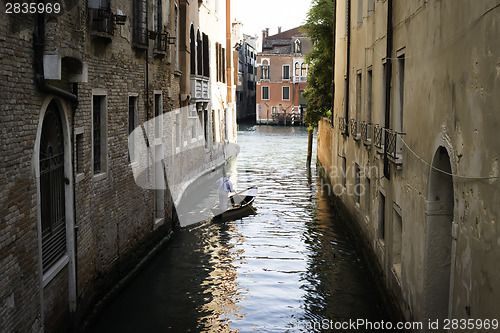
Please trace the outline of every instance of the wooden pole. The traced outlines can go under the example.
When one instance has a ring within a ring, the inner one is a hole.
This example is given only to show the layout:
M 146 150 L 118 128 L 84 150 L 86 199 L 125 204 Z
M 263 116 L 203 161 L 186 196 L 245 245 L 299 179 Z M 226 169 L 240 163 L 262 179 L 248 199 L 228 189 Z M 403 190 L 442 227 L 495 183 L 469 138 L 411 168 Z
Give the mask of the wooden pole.
M 307 166 L 309 169 L 311 165 L 312 153 L 313 134 L 314 129 L 313 126 L 309 126 L 308 129 L 308 143 L 307 162 Z

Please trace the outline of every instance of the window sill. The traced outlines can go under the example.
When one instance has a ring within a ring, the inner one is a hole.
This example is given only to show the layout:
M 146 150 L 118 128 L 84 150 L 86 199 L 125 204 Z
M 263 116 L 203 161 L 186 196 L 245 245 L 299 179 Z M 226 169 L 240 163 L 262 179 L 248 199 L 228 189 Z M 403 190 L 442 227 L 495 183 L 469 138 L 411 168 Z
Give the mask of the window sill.
M 42 283 L 42 287 L 45 288 L 58 274 L 69 262 L 69 257 L 66 253 L 63 257 L 58 260 L 47 272 L 43 274 Z
M 100 181 L 106 178 L 107 178 L 107 172 L 103 172 L 101 173 L 95 174 L 93 178 L 94 181 Z
M 78 183 L 84 179 L 85 175 L 84 173 L 78 173 L 75 178 L 75 183 Z

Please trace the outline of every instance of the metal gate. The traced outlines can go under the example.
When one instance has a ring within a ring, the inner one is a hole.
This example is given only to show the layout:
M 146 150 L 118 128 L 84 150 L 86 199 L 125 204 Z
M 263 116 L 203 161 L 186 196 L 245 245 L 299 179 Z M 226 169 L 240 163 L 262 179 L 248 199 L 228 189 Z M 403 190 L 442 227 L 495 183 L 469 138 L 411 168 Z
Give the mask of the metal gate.
M 55 102 L 51 102 L 48 107 L 43 121 L 41 138 L 40 143 L 40 156 L 39 156 L 40 168 L 41 221 L 42 229 L 42 264 L 44 272 L 54 264 L 66 251 L 66 232 L 65 209 L 64 154 L 64 140 L 61 120 L 59 111 Z

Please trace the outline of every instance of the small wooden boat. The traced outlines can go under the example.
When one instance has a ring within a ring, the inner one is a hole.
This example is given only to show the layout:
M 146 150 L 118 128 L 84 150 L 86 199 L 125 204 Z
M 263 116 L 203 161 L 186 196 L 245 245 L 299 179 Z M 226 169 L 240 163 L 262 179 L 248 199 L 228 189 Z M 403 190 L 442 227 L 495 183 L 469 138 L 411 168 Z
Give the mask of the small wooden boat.
M 232 220 L 246 216 L 246 215 L 255 214 L 255 210 L 253 209 L 252 205 L 258 192 L 257 187 L 254 186 L 242 191 L 234 194 L 229 197 L 228 204 L 229 208 L 222 213 L 218 207 L 211 209 L 214 215 L 213 220 L 221 221 L 219 220 L 227 221 Z

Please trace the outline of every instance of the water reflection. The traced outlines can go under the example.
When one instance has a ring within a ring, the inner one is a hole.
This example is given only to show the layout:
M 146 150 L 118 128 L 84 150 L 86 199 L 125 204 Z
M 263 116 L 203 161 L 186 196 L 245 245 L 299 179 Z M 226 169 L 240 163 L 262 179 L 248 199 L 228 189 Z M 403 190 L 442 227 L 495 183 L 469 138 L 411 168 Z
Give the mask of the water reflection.
M 336 321 L 364 318 L 374 321 L 386 319 L 381 304 L 368 279 L 364 265 L 352 245 L 353 240 L 349 238 L 326 198 L 320 193 L 313 165 L 311 176 L 306 170 L 307 134 L 306 129 L 261 126 L 241 130 L 238 134 L 240 154 L 235 164 L 231 166 L 235 184 L 241 190 L 251 185 L 259 185 L 259 194 L 254 204 L 259 214 L 224 223 L 204 223 L 182 229 L 175 235 L 169 246 L 156 257 L 125 292 L 103 313 L 93 332 L 106 332 L 110 331 L 133 332 L 139 331 L 158 332 L 169 330 L 177 332 L 275 332 L 322 331 L 321 327 L 311 328 L 309 324 L 320 322 L 324 319 Z

